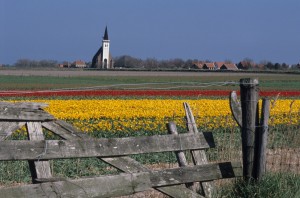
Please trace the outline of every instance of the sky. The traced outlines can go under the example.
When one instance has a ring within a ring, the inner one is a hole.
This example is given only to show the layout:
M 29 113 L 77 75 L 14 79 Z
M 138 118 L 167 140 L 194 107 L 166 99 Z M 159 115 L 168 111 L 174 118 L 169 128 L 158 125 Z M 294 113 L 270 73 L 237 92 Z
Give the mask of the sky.
M 294 0 L 161 0 L 0 0 L 0 64 L 13 64 L 20 59 L 69 61 L 82 60 L 89 62 L 101 45 L 106 25 L 110 41 L 110 51 L 113 57 L 127 55 L 142 59 L 153 58 L 160 60 L 166 60 L 180 58 L 184 60 L 191 59 L 218 61 L 228 60 L 236 62 L 249 58 L 258 63 L 264 61 L 292 64 L 300 63 L 300 0 Z

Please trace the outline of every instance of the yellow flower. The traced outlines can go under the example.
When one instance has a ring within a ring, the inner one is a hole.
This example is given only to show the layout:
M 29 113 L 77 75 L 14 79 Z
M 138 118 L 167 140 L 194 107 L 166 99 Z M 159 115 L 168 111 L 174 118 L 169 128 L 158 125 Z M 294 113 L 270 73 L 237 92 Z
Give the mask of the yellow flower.
M 169 121 L 175 121 L 179 127 L 185 128 L 183 102 L 188 102 L 191 107 L 197 123 L 198 127 L 203 127 L 207 129 L 237 126 L 232 117 L 228 100 L 214 100 L 210 99 L 188 100 L 156 99 L 124 100 L 100 100 L 36 100 L 33 102 L 42 102 L 50 105 L 45 110 L 59 119 L 70 121 L 78 128 L 85 132 L 98 131 L 124 132 L 129 131 L 166 131 L 165 124 Z M 277 100 L 276 105 L 271 108 L 270 117 L 270 125 L 285 124 L 298 124 L 300 116 L 300 100 Z

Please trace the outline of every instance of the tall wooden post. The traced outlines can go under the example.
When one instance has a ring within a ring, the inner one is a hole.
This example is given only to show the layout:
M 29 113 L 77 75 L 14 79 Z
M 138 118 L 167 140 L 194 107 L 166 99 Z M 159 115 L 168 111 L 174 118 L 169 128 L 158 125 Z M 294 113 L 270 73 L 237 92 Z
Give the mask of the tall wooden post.
M 254 163 L 255 161 L 254 174 L 254 178 L 259 181 L 265 173 L 266 169 L 266 153 L 267 145 L 268 129 L 268 125 L 270 110 L 270 101 L 267 99 L 263 99 L 262 103 L 262 107 L 260 123 L 259 129 L 256 134 L 255 141 L 255 156 Z
M 246 180 L 251 179 L 253 174 L 254 152 L 254 141 L 256 125 L 256 118 L 258 99 L 258 86 L 259 84 L 257 79 L 244 78 L 246 79 L 240 79 L 241 108 L 242 106 L 242 128 L 241 132 L 242 142 L 243 164 L 243 175 Z

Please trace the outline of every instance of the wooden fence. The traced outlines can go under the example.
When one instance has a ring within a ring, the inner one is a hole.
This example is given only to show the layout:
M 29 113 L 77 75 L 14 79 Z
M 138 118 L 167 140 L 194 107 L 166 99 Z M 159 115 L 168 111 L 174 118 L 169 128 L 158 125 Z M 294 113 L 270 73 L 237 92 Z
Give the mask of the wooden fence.
M 268 129 L 268 125 L 270 110 L 270 101 L 267 99 L 263 99 L 262 104 L 261 111 L 261 115 L 259 115 L 259 83 L 257 79 L 244 78 L 240 80 L 240 102 L 238 99 L 235 91 L 231 92 L 230 97 L 230 105 L 232 113 L 237 123 L 241 129 L 242 146 L 243 170 L 243 175 L 246 180 L 252 180 L 250 179 L 260 180 L 266 171 L 266 153 L 267 145 Z
M 28 160 L 33 184 L 20 185 L 0 188 L 0 193 L 2 197 L 98 197 L 113 197 L 133 194 L 153 188 L 172 197 L 211 197 L 214 187 L 210 181 L 215 180 L 242 176 L 241 164 L 228 162 L 220 163 L 208 163 L 204 150 L 215 146 L 211 132 L 198 132 L 195 122 L 194 117 L 188 104 L 184 104 L 187 123 L 187 133 L 178 134 L 174 123 L 167 123 L 169 135 L 161 135 L 142 137 L 112 138 L 102 138 L 98 139 L 92 138 L 81 132 L 71 125 L 63 121 L 56 119 L 42 109 L 46 105 L 37 103 L 12 103 L 0 102 L 0 160 Z M 85 158 L 88 157 L 96 157 L 123 172 L 117 175 L 100 176 L 89 178 L 70 179 L 66 178 L 54 178 L 50 168 L 49 159 Z M 163 152 L 166 151 L 175 151 L 180 167 L 171 169 L 151 170 L 144 165 L 126 155 L 156 152 Z M 5 140 L 15 131 L 25 125 L 29 140 Z M 60 140 L 44 140 L 43 128 L 51 131 L 62 139 Z M 183 151 L 191 151 L 193 162 L 192 166 L 188 164 Z

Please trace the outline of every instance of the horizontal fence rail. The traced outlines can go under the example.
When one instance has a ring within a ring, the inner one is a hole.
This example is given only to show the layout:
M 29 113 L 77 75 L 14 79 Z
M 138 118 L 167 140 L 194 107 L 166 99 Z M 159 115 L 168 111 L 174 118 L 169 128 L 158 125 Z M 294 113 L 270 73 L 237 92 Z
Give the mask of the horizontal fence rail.
M 203 149 L 207 149 L 213 147 L 213 142 L 207 138 L 210 135 L 205 136 L 200 133 L 196 134 L 165 135 L 159 135 L 147 137 L 114 138 L 89 139 L 73 140 L 34 140 L 28 141 L 24 140 L 14 141 L 15 140 L 1 142 L 0 147 L 0 160 L 19 160 L 56 159 L 80 157 L 108 157 L 155 152 L 176 151 Z
M 68 197 L 109 197 L 127 195 L 147 190 L 153 187 L 162 187 L 168 185 L 176 185 L 196 181 L 205 181 L 242 176 L 242 170 L 240 166 L 236 166 L 230 163 L 216 163 L 218 164 L 197 165 L 193 167 L 185 167 L 173 169 L 169 169 L 154 171 L 125 174 L 88 178 L 73 180 L 68 180 L 27 185 L 20 187 L 0 188 L 0 192 L 3 197 L 22 197 L 26 198 L 41 197 L 59 197 L 63 196 Z
M 0 105 L 0 120 L 3 121 L 48 121 L 56 119 L 51 115 L 40 109 L 36 109 L 24 108 L 21 109 L 8 107 L 1 107 Z

